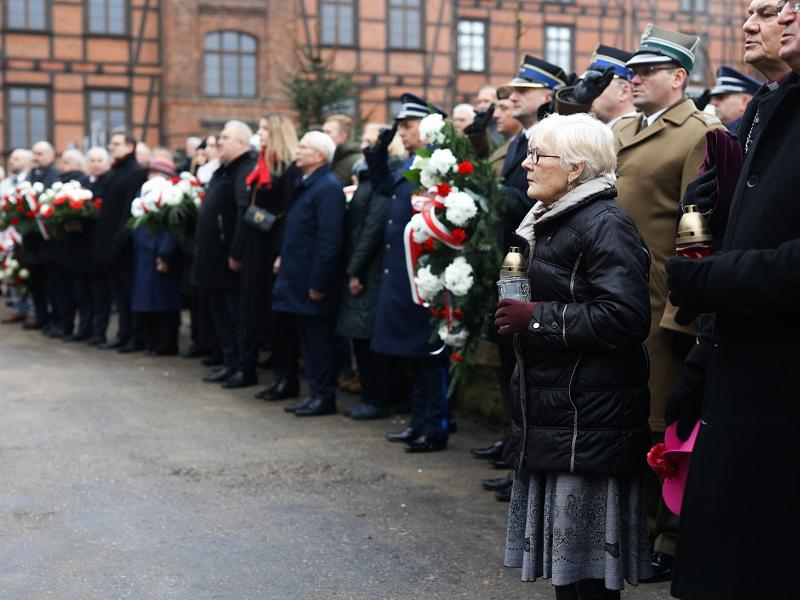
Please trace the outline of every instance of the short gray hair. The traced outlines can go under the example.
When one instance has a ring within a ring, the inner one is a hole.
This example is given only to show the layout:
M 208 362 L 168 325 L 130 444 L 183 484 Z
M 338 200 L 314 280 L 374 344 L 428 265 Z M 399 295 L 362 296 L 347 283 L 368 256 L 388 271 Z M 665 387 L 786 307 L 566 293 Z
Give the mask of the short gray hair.
M 336 144 L 328 135 L 320 131 L 310 131 L 303 136 L 303 137 L 311 147 L 320 152 L 325 157 L 326 163 L 330 164 L 333 160 L 336 149 Z
M 567 116 L 552 114 L 535 125 L 531 130 L 529 147 L 536 147 L 544 143 L 548 143 L 548 149 L 560 157 L 562 169 L 567 170 L 571 167 L 583 163 L 585 167 L 583 172 L 575 183 L 579 184 L 602 175 L 614 177 L 616 166 L 616 154 L 612 132 L 608 127 L 597 119 L 584 113 L 580 113 Z
M 61 160 L 77 166 L 79 170 L 85 170 L 86 162 L 85 158 L 82 152 L 77 149 L 71 148 L 63 151 L 61 157 L 63 159 Z
M 248 145 L 250 144 L 250 139 L 253 135 L 252 129 L 245 123 L 239 120 L 230 120 L 225 123 L 223 130 L 229 128 L 235 132 L 236 137 Z

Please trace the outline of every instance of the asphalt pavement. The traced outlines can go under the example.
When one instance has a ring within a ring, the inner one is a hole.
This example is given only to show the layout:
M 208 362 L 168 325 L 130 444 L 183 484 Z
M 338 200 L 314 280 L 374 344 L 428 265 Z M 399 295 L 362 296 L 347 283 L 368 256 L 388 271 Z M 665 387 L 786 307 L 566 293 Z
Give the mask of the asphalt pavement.
M 446 452 L 412 456 L 384 440 L 385 432 L 403 428 L 403 418 L 357 423 L 338 415 L 303 419 L 284 413 L 281 404 L 252 399 L 257 387 L 228 392 L 199 380 L 204 371 L 198 360 L 125 355 L 58 341 L 5 324 L 0 335 L 0 600 L 101 600 L 446 599 L 552 599 L 550 582 L 522 583 L 518 571 L 502 567 L 507 506 L 480 489 L 479 479 L 503 475 L 469 456 L 468 448 L 492 442 L 495 433 L 462 417 Z M 649 600 L 669 598 L 666 584 L 626 588 L 622 598 Z M 355 396 L 344 395 L 339 406 L 358 401 Z M 262 383 L 269 383 L 270 372 L 261 371 Z

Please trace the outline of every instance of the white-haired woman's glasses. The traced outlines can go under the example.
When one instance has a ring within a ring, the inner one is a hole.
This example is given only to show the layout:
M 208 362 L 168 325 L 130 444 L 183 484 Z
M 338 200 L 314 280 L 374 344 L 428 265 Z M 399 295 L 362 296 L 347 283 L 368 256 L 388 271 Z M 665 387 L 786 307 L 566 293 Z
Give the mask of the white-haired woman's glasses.
M 530 158 L 534 165 L 538 164 L 540 158 L 561 158 L 561 156 L 556 155 L 540 154 L 536 148 L 528 148 L 527 155 Z

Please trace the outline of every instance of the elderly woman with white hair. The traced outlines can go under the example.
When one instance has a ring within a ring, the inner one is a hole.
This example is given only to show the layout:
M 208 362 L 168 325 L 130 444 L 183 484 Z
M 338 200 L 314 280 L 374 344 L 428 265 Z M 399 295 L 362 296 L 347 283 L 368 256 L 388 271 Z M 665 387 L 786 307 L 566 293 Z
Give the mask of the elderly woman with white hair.
M 529 197 L 538 200 L 516 230 L 528 252 L 528 275 L 531 286 L 531 302 L 501 299 L 495 320 L 501 334 L 512 335 L 518 363 L 512 379 L 512 427 L 506 454 L 516 467 L 509 513 L 505 565 L 522 568 L 522 579 L 551 578 L 557 599 L 618 599 L 625 580 L 634 585 L 649 573 L 649 547 L 641 479 L 650 442 L 649 425 L 648 359 L 643 343 L 649 331 L 649 253 L 633 222 L 617 202 L 614 173 L 616 161 L 612 135 L 602 123 L 585 114 L 549 116 L 532 129 L 527 159 L 521 164 L 527 172 Z

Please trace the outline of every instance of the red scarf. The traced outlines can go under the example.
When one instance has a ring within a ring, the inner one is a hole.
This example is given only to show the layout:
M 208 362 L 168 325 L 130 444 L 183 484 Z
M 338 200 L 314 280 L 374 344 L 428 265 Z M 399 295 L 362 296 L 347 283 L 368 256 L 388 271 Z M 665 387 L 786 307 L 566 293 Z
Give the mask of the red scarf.
M 258 189 L 262 188 L 271 189 L 271 175 L 269 165 L 265 157 L 266 148 L 259 155 L 256 167 L 254 169 L 246 178 L 246 183 L 252 187 L 254 183 Z

